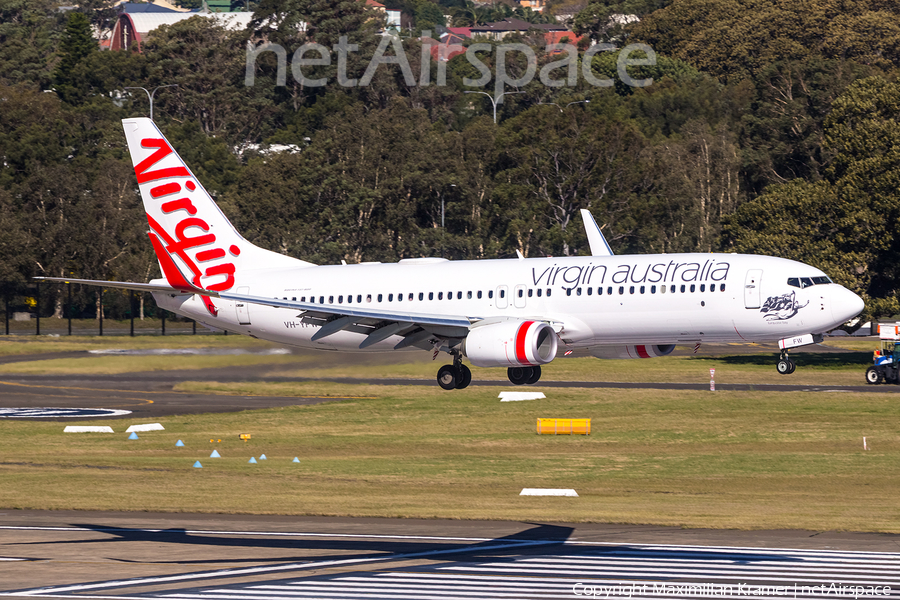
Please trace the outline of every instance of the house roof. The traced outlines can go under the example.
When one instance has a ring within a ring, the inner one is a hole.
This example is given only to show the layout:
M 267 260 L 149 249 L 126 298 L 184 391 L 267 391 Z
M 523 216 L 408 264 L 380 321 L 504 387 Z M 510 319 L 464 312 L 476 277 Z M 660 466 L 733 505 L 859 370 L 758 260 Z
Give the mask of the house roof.
M 537 29 L 547 31 L 564 31 L 568 28 L 562 25 L 552 24 L 535 24 L 514 18 L 509 18 L 502 21 L 469 27 L 470 31 L 474 34 L 479 33 L 513 31 L 527 31 L 530 29 Z
M 138 3 L 126 2 L 119 5 L 120 12 L 124 12 L 130 14 L 153 13 L 160 13 L 179 14 L 181 11 L 176 10 L 163 5 L 159 5 L 151 3 Z
M 375 0 L 366 0 L 366 5 L 372 7 L 379 8 L 383 8 L 386 6 L 385 5 Z
M 128 13 L 128 17 L 131 19 L 134 30 L 142 34 L 153 31 L 163 25 L 170 25 L 197 16 L 212 18 L 229 29 L 235 30 L 244 29 L 249 23 L 253 16 L 252 12 L 226 13 L 204 13 L 190 12 L 186 13 L 174 12 L 163 13 L 159 12 L 141 12 L 136 14 Z
M 565 38 L 567 38 L 568 43 L 576 44 L 581 40 L 582 36 L 580 36 L 571 31 L 547 31 L 544 35 L 547 44 L 555 44 L 560 43 Z

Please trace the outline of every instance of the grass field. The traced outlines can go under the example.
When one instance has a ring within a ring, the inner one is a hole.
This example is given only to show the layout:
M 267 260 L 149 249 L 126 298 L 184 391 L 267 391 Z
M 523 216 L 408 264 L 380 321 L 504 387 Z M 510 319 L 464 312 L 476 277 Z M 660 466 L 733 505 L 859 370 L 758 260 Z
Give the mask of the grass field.
M 0 442 L 0 509 L 62 509 L 381 516 L 640 523 L 723 528 L 794 528 L 900 532 L 900 478 L 900 398 L 894 394 L 769 392 L 762 383 L 793 381 L 804 372 L 815 384 L 830 380 L 859 385 L 866 352 L 811 355 L 792 377 L 777 376 L 768 353 L 712 357 L 669 357 L 652 361 L 564 360 L 555 376 L 603 380 L 639 366 L 644 380 L 706 381 L 709 365 L 717 368 L 717 382 L 747 378 L 761 384 L 760 391 L 734 392 L 535 388 L 548 394 L 545 400 L 500 404 L 495 387 L 446 392 L 438 388 L 304 382 L 182 383 L 180 391 L 244 394 L 355 396 L 355 400 L 279 409 L 159 418 L 166 431 L 142 433 L 139 440 L 127 440 L 127 420 L 93 422 L 114 427 L 116 434 L 64 434 L 64 422 L 3 421 Z M 591 436 L 537 436 L 534 429 L 537 417 L 590 417 L 594 428 Z M 415 359 L 395 367 L 370 367 L 381 377 L 433 375 L 434 363 Z M 280 363 L 281 356 L 216 356 L 240 361 L 271 360 L 272 374 L 288 369 L 310 377 L 324 372 Z M 579 498 L 519 497 L 522 487 L 575 488 Z M 230 335 L 228 340 L 253 350 L 271 346 Z M 124 357 L 76 359 L 73 369 Z M 197 364 L 205 356 L 178 356 L 173 362 Z M 265 453 L 269 459 L 252 466 L 248 458 Z M 137 344 L 156 344 L 161 338 L 135 338 Z M 249 443 L 238 440 L 240 433 L 253 434 Z M 214 448 L 223 458 L 208 458 Z

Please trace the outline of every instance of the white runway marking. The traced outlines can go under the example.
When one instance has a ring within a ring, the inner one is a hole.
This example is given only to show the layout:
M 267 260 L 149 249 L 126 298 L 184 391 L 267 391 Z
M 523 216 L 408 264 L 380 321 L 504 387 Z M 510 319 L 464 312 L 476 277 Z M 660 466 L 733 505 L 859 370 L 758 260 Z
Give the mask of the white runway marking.
M 1 595 L 27 597 L 92 598 L 108 600 L 132 600 L 158 598 L 177 600 L 370 600 L 519 600 L 586 597 L 617 598 L 855 598 L 900 598 L 900 553 L 612 543 L 548 540 L 522 540 L 435 536 L 340 534 L 309 532 L 250 532 L 197 530 L 173 532 L 182 535 L 217 535 L 462 543 L 455 547 L 404 553 L 371 554 L 343 559 L 303 562 L 39 588 Z M 171 533 L 167 530 L 99 529 L 69 527 L 0 527 L 4 530 Z M 102 595 L 102 591 L 174 583 L 184 584 L 182 589 L 124 595 Z M 229 584 L 237 576 L 266 577 L 256 583 Z M 352 571 L 356 566 L 369 568 L 378 564 L 377 571 Z

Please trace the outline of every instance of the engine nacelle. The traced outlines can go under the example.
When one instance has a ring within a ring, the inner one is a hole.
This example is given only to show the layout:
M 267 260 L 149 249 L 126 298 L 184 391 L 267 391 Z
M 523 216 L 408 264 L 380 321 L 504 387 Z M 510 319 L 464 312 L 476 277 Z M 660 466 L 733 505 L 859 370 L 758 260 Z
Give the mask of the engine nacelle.
M 665 345 L 638 345 L 616 346 L 602 346 L 594 347 L 590 349 L 591 354 L 595 357 L 603 359 L 622 359 L 651 358 L 663 356 L 671 354 L 675 347 L 674 343 Z
M 536 321 L 515 321 L 511 320 L 472 328 L 465 339 L 464 352 L 473 365 L 481 367 L 499 367 L 536 366 L 551 362 L 556 356 L 558 344 L 558 336 L 548 323 Z

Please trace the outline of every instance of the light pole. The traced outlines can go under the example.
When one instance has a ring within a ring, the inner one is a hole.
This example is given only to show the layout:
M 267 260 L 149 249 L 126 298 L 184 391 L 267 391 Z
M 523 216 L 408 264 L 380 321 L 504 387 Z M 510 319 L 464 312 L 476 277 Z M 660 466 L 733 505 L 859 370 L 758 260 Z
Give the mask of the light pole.
M 480 91 L 464 91 L 465 94 L 482 94 L 487 96 L 491 100 L 493 107 L 493 118 L 495 125 L 497 122 L 497 104 L 504 95 L 525 93 L 522 91 L 503 92 L 499 94 L 495 98 L 486 92 Z
M 153 101 L 155 93 L 160 89 L 165 88 L 174 87 L 178 87 L 179 84 L 171 84 L 167 85 L 159 86 L 153 89 L 152 93 L 145 88 L 141 87 L 125 87 L 126 90 L 133 89 L 139 89 L 144 91 L 148 96 L 150 108 L 150 120 L 153 121 Z

